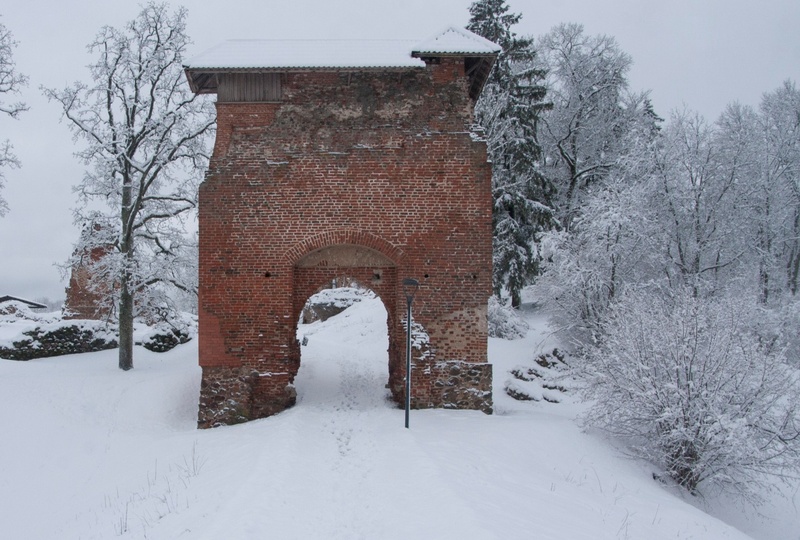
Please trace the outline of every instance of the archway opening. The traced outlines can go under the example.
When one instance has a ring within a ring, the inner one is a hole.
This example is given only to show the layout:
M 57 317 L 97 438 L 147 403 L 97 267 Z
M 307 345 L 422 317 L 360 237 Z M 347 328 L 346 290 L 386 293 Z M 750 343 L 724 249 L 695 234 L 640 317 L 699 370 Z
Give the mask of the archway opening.
M 370 288 L 364 286 L 354 278 L 343 275 L 328 281 L 306 300 L 297 322 L 297 339 L 300 345 L 300 365 L 294 383 L 297 393 L 297 406 L 327 409 L 361 411 L 391 406 L 391 395 L 387 385 L 389 378 L 389 317 L 387 308 L 380 297 Z

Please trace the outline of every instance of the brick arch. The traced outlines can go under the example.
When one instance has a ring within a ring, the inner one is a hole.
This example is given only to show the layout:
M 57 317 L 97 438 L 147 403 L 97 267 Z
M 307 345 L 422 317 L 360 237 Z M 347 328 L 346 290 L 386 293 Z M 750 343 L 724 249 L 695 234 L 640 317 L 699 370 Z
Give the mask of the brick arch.
M 365 247 L 377 251 L 389 259 L 396 265 L 401 265 L 405 255 L 403 251 L 383 238 L 368 232 L 351 229 L 338 229 L 327 231 L 307 237 L 284 252 L 283 257 L 285 263 L 293 265 L 305 256 L 314 251 L 327 247 L 339 245 L 352 245 Z
M 387 330 L 389 339 L 388 354 L 388 385 L 396 400 L 402 400 L 402 395 L 398 394 L 398 388 L 402 388 L 403 367 L 402 360 L 403 328 L 398 323 L 398 310 L 403 308 L 398 304 L 397 291 L 398 272 L 396 267 L 384 267 L 383 279 L 378 283 L 371 279 L 374 269 L 370 267 L 294 267 L 293 275 L 292 321 L 298 322 L 305 303 L 311 296 L 320 290 L 320 286 L 345 274 L 373 292 L 382 302 L 387 313 Z M 299 342 L 294 338 L 287 344 L 292 360 L 291 376 L 294 380 L 301 363 L 301 351 Z

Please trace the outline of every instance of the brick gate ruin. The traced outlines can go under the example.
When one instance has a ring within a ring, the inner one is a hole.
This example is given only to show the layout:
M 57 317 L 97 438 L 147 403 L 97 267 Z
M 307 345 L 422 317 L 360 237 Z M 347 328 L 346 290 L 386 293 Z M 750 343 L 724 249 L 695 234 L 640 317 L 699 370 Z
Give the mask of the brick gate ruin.
M 217 136 L 209 171 L 200 191 L 199 362 L 203 370 L 198 425 L 203 428 L 267 417 L 295 404 L 293 382 L 300 366 L 300 347 L 294 335 L 305 300 L 333 278 L 348 276 L 369 287 L 382 299 L 389 316 L 389 387 L 396 402 L 404 402 L 405 352 L 405 301 L 401 285 L 403 278 L 414 277 L 422 284 L 414 302 L 414 319 L 428 336 L 429 346 L 414 351 L 412 402 L 414 408 L 447 407 L 491 411 L 491 365 L 487 363 L 487 302 L 491 292 L 491 173 L 484 144 L 472 134 L 473 107 L 500 48 L 464 29 L 450 28 L 423 42 L 383 41 L 229 41 L 191 60 L 185 71 L 195 93 L 217 93 Z

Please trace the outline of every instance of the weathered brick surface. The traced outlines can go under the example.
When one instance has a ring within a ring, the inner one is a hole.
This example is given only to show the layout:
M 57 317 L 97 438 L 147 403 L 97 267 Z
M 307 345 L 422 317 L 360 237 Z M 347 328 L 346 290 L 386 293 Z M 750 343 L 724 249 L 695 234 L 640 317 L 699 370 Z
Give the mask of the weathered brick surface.
M 109 292 L 113 287 L 109 284 L 97 285 L 98 276 L 92 274 L 91 265 L 98 262 L 109 253 L 109 248 L 96 247 L 82 254 L 81 261 L 72 268 L 63 311 L 65 319 L 80 319 L 101 320 L 107 318 L 110 311 Z
M 200 420 L 201 428 L 274 414 L 294 402 L 292 383 L 300 364 L 300 349 L 294 334 L 305 300 L 333 277 L 348 276 L 373 289 L 383 300 L 389 316 L 389 383 L 397 402 L 403 402 L 405 301 L 400 283 L 404 277 L 415 277 L 422 283 L 414 304 L 414 317 L 429 333 L 431 345 L 425 369 L 415 368 L 412 401 L 416 407 L 457 407 L 490 410 L 491 367 L 486 362 L 486 304 L 491 291 L 491 212 L 490 171 L 483 142 L 476 142 L 469 133 L 473 104 L 467 94 L 462 58 L 446 58 L 424 69 L 360 72 L 306 72 L 282 74 L 283 100 L 278 103 L 218 103 L 217 139 L 209 173 L 200 190 L 200 363 L 203 369 Z M 448 373 L 454 365 L 462 366 L 459 377 Z

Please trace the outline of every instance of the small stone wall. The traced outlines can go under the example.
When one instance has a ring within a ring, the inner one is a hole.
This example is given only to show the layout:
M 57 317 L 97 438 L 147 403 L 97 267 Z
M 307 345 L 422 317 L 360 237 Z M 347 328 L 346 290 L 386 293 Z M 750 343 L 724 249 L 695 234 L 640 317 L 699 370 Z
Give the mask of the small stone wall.
M 215 427 L 221 425 L 230 425 L 245 422 L 251 419 L 250 405 L 253 382 L 258 375 L 256 371 L 239 368 L 211 368 L 205 367 L 203 371 L 200 396 L 198 426 L 202 428 Z
M 493 409 L 492 382 L 492 365 L 488 363 L 479 364 L 457 360 L 445 361 L 416 361 L 412 366 L 412 390 L 411 407 L 415 409 L 438 408 L 479 410 L 490 415 Z M 398 381 L 392 392 L 396 395 L 404 395 L 404 381 Z
M 431 370 L 432 380 L 429 396 L 430 407 L 443 408 L 480 410 L 487 414 L 492 414 L 492 365 L 488 363 L 476 364 L 459 361 L 436 362 Z M 423 408 L 420 404 L 415 408 Z

